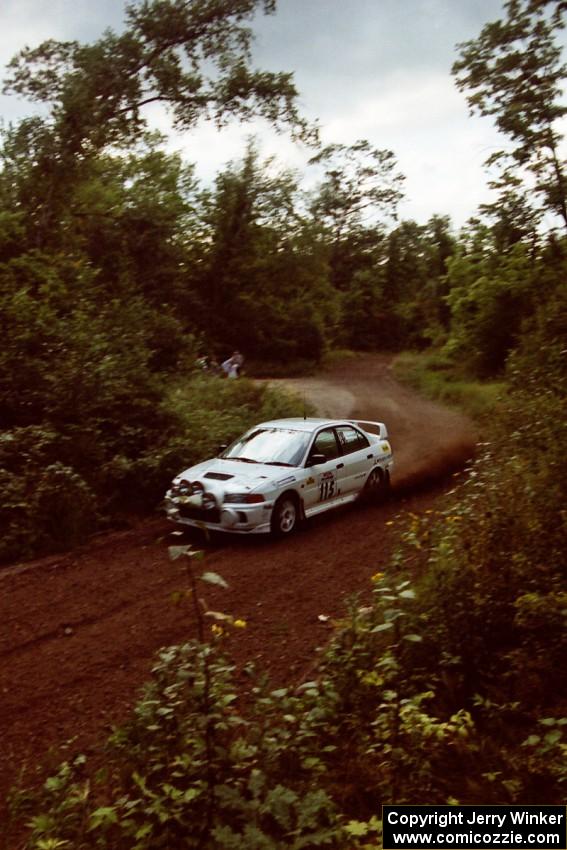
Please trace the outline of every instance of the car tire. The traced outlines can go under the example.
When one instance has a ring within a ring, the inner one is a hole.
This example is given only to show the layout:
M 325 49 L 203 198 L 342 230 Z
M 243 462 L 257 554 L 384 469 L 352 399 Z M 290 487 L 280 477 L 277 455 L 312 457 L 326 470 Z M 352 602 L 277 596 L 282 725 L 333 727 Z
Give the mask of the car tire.
M 376 503 L 385 500 L 390 491 L 390 476 L 388 470 L 384 470 L 380 467 L 376 466 L 371 471 L 366 481 L 362 494 L 365 501 Z
M 298 499 L 293 495 L 288 493 L 281 496 L 277 501 L 273 508 L 271 520 L 271 532 L 274 537 L 282 537 L 287 536 L 294 532 L 299 524 L 300 518 L 300 511 Z

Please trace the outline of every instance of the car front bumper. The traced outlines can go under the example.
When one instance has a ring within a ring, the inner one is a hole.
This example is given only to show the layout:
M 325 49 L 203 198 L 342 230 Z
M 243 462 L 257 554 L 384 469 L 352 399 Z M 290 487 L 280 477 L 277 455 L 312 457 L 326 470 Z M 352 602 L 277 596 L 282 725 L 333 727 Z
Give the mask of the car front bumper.
M 174 498 L 166 498 L 166 504 L 165 508 L 168 519 L 178 524 L 224 532 L 243 534 L 269 533 L 270 529 L 270 524 L 273 502 L 265 502 L 259 505 L 223 505 L 211 511 L 191 508 Z

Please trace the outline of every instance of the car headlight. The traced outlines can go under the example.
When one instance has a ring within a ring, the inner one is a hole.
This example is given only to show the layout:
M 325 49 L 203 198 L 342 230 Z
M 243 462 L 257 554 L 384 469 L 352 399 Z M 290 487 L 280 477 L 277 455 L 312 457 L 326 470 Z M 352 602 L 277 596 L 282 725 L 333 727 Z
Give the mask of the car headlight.
M 264 502 L 265 500 L 264 496 L 260 494 L 248 493 L 244 494 L 225 494 L 224 499 L 224 503 L 243 504 L 258 504 Z
M 190 496 L 193 492 L 193 485 L 188 480 L 182 479 L 178 481 L 173 481 L 170 488 L 170 492 L 172 496 Z

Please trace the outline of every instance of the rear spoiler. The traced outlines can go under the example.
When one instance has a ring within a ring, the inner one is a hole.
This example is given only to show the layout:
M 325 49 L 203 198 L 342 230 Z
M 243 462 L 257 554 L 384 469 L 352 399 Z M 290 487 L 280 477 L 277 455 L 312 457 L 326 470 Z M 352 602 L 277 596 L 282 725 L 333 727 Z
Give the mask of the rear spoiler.
M 388 438 L 388 433 L 386 425 L 384 423 L 380 422 L 361 420 L 350 420 L 351 423 L 361 427 L 368 432 L 377 434 L 380 439 L 387 440 Z

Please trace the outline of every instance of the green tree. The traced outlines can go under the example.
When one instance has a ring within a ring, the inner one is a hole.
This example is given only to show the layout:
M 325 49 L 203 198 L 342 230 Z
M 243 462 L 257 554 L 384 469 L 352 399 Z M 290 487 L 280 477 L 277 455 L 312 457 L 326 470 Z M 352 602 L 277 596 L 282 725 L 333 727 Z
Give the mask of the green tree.
M 434 216 L 424 226 L 412 221 L 404 221 L 388 235 L 384 272 L 384 296 L 388 317 L 385 328 L 390 347 L 397 348 L 401 345 L 424 345 L 443 336 L 448 324 L 448 312 L 444 299 L 447 289 L 446 275 L 448 261 L 455 251 L 455 240 L 448 217 Z
M 200 266 L 195 282 L 199 294 L 201 323 L 211 341 L 218 346 L 236 346 L 255 356 L 318 359 L 324 346 L 326 326 L 333 320 L 333 298 L 326 283 L 326 266 L 297 210 L 299 191 L 295 175 L 285 170 L 278 169 L 274 160 L 261 161 L 254 141 L 250 140 L 242 162 L 232 162 L 218 175 L 214 191 L 203 194 L 203 248 Z
M 19 150 L 26 150 L 30 166 L 24 173 L 36 219 L 36 247 L 43 247 L 45 239 L 66 215 L 69 189 L 83 181 L 88 161 L 102 151 L 133 146 L 148 128 L 144 107 L 157 102 L 166 106 L 177 130 L 192 130 L 201 118 L 213 119 L 220 127 L 232 118 L 246 120 L 260 115 L 279 128 L 290 127 L 293 133 L 307 139 L 312 133 L 296 108 L 297 93 L 290 74 L 254 70 L 251 65 L 251 30 L 243 24 L 260 9 L 273 13 L 276 0 L 145 0 L 126 6 L 126 26 L 119 35 L 108 29 L 97 42 L 85 45 L 74 42 L 46 41 L 35 48 L 26 48 L 12 60 L 4 90 L 48 105 L 50 115 L 45 121 L 35 118 L 24 122 L 17 133 Z
M 175 126 L 182 130 L 192 129 L 201 117 L 211 117 L 221 126 L 232 117 L 245 119 L 259 114 L 277 125 L 291 125 L 298 134 L 307 133 L 307 126 L 299 116 L 296 106 L 297 93 L 290 74 L 253 70 L 251 66 L 251 30 L 242 23 L 251 19 L 260 8 L 267 14 L 275 10 L 275 0 L 144 0 L 126 6 L 126 26 L 119 35 L 108 29 L 100 40 L 88 45 L 49 40 L 34 48 L 25 48 L 11 61 L 5 90 L 50 105 L 53 125 L 66 153 L 83 156 L 111 145 L 128 144 L 137 139 L 146 123 L 142 107 L 157 102 L 167 105 L 171 110 Z
M 487 164 L 501 166 L 501 176 L 493 185 L 507 194 L 521 195 L 524 188 L 532 186 L 540 205 L 540 211 L 550 211 L 559 217 L 567 229 L 567 179 L 560 153 L 561 135 L 560 122 L 567 112 L 563 95 L 567 67 L 562 60 L 562 46 L 558 37 L 564 26 L 563 16 L 565 9 L 564 0 L 509 0 L 505 4 L 506 18 L 485 25 L 478 38 L 459 45 L 460 57 L 453 67 L 459 89 L 468 92 L 468 102 L 472 112 L 493 117 L 498 128 L 511 142 L 510 149 L 498 151 L 489 158 Z
M 520 242 L 503 255 L 496 249 L 492 230 L 477 222 L 468 248 L 463 243 L 449 262 L 448 281 L 449 292 L 446 297 L 451 313 L 451 325 L 446 351 L 479 376 L 486 377 L 497 374 L 504 368 L 507 356 L 519 340 L 523 317 L 529 312 L 533 296 L 531 292 L 537 279 L 529 248 Z
M 332 144 L 323 148 L 310 161 L 311 165 L 323 166 L 324 171 L 323 178 L 310 200 L 309 209 L 313 219 L 319 223 L 322 233 L 322 239 L 328 246 L 331 283 L 337 290 L 347 290 L 355 273 L 372 265 L 374 248 L 383 240 L 382 225 L 384 219 L 395 218 L 397 206 L 402 197 L 403 176 L 399 173 L 393 152 L 372 147 L 367 140 L 360 140 L 351 145 Z

